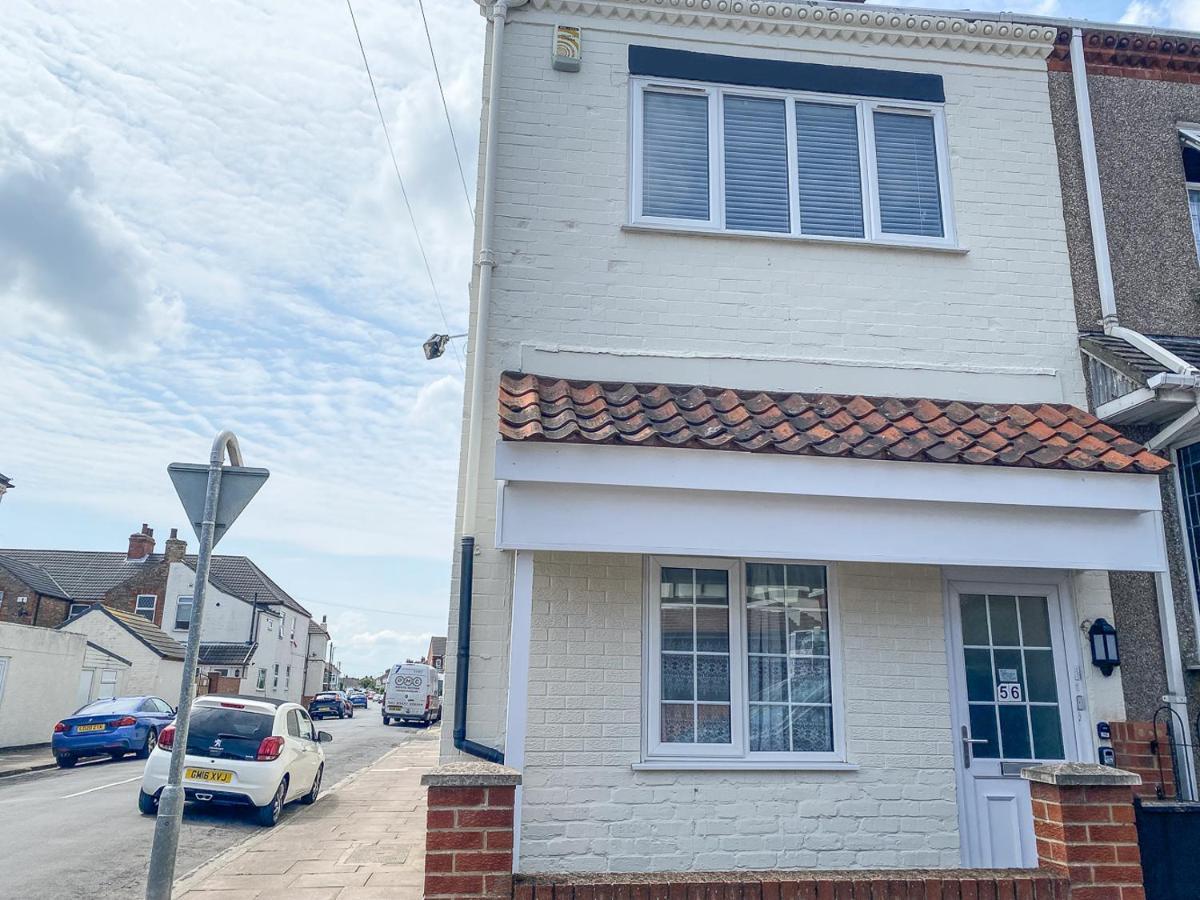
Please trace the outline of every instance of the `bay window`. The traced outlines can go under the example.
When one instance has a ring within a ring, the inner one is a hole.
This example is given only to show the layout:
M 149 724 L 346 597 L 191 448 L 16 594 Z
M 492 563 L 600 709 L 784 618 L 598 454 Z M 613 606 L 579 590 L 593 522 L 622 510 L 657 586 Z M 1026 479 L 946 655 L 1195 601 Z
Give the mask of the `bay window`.
M 633 224 L 695 230 L 899 244 L 952 247 L 955 241 L 949 208 L 949 184 L 941 104 L 834 96 L 754 88 L 713 86 L 634 79 L 631 214 Z
M 843 745 L 837 696 L 840 690 L 836 612 L 829 588 L 826 566 L 807 563 L 658 558 L 649 567 L 646 626 L 647 646 L 645 751 L 648 765 L 658 760 L 712 761 L 715 766 L 740 762 L 761 765 L 841 762 Z

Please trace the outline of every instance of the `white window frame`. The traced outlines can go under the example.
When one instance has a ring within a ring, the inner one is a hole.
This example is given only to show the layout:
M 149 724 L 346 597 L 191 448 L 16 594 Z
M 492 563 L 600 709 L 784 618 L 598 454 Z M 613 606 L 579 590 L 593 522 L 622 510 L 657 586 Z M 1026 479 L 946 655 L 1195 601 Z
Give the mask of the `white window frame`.
M 137 615 L 143 615 L 143 613 L 148 611 L 150 613 L 149 620 L 153 622 L 153 616 L 156 610 L 157 604 L 157 595 L 153 594 L 137 594 L 135 600 L 135 608 L 134 613 Z M 141 609 L 142 601 L 147 599 L 151 602 L 148 610 Z
M 188 631 L 190 627 L 192 611 L 194 613 L 194 597 L 190 596 L 181 596 L 177 598 L 172 625 L 174 631 Z M 186 601 L 191 611 L 189 614 L 188 624 L 184 627 L 179 627 L 179 607 Z
M 67 618 L 70 619 L 79 613 L 83 612 L 90 608 L 92 604 L 85 602 L 72 602 L 69 607 Z
M 843 652 L 837 584 L 837 567 L 827 561 L 795 559 L 742 559 L 654 556 L 646 558 L 644 581 L 643 759 L 645 768 L 679 766 L 686 768 L 806 768 L 823 769 L 856 768 L 847 762 L 842 664 Z M 749 734 L 748 658 L 746 641 L 745 562 L 769 564 L 821 566 L 825 569 L 829 634 L 831 708 L 833 733 L 833 750 L 817 752 L 768 751 L 750 752 Z M 730 686 L 732 743 L 728 745 L 663 743 L 661 739 L 661 619 L 659 613 L 659 588 L 662 567 L 721 569 L 730 572 Z
M 839 95 L 638 77 L 630 78 L 629 226 L 822 242 L 959 250 L 955 223 L 946 121 L 943 103 L 883 99 L 857 95 Z M 723 99 L 727 95 L 785 100 L 789 196 L 789 232 L 760 231 L 726 228 L 725 221 Z M 801 233 L 797 179 L 797 151 L 794 108 L 796 101 L 856 107 L 859 129 L 859 165 L 862 184 L 864 238 Z M 646 91 L 708 96 L 709 220 L 649 216 L 642 213 L 644 95 Z M 943 231 L 941 238 L 882 232 L 873 115 L 875 111 L 928 117 L 933 119 Z
M 267 669 L 264 667 L 259 667 L 258 670 L 255 690 L 258 691 L 265 692 L 266 688 Z
M 277 690 L 279 685 L 279 664 L 275 663 L 273 666 L 273 673 L 272 690 Z

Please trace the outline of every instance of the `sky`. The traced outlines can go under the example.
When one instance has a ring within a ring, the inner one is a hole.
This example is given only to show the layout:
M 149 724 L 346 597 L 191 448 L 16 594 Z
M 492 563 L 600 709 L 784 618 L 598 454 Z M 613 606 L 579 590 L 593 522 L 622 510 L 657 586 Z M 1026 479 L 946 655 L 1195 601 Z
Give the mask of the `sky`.
M 17 484 L 0 503 L 0 546 L 116 550 L 146 521 L 161 543 L 173 526 L 196 547 L 164 469 L 172 461 L 203 462 L 218 430 L 235 431 L 248 465 L 269 467 L 272 477 L 218 549 L 251 557 L 318 618 L 327 615 L 337 658 L 350 674 L 367 674 L 424 652 L 430 634 L 445 634 L 463 381 L 458 351 L 428 363 L 419 346 L 432 332 L 465 332 L 472 235 L 470 216 L 415 0 L 358 0 L 355 10 L 436 288 L 432 288 L 405 209 L 344 0 L 61 1 L 51 4 L 6 0 L 0 43 L 0 331 L 0 470 Z M 484 23 L 473 0 L 425 0 L 430 32 L 468 185 L 476 170 Z M 1200 0 L 979 0 L 971 6 L 1200 30 Z M 924 0 L 904 5 L 952 9 L 964 3 Z

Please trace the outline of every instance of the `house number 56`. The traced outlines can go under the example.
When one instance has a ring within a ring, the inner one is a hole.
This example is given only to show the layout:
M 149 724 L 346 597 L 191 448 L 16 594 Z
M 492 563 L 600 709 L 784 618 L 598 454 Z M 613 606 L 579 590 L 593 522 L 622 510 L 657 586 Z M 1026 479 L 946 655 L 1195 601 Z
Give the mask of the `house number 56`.
M 997 693 L 999 702 L 1006 703 L 1014 703 L 1023 701 L 1021 685 L 1018 683 L 1002 683 L 998 686 Z

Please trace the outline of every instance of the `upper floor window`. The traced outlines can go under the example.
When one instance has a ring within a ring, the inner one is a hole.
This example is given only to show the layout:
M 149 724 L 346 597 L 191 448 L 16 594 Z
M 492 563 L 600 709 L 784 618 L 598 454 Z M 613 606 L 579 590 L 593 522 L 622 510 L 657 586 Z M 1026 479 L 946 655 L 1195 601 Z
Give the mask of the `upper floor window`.
M 135 603 L 135 613 L 149 620 L 153 620 L 157 600 L 157 596 L 152 594 L 137 595 Z
M 850 98 L 781 91 L 634 80 L 631 214 L 634 223 L 712 231 L 934 246 L 953 246 L 944 117 L 940 104 Z
M 1200 127 L 1181 127 L 1180 132 L 1188 202 L 1191 225 L 1198 256 L 1200 259 Z
M 174 629 L 179 630 L 188 630 L 191 621 L 193 602 L 193 597 L 180 597 L 177 601 Z

